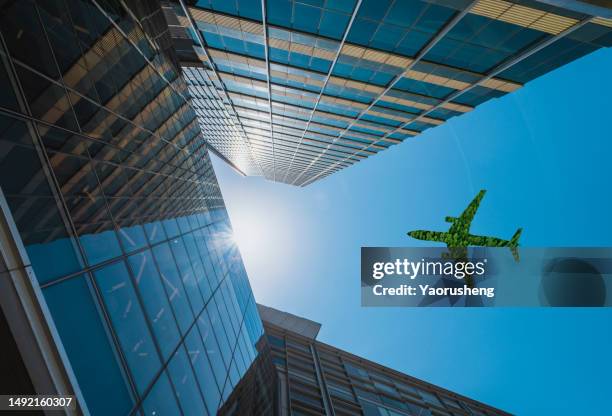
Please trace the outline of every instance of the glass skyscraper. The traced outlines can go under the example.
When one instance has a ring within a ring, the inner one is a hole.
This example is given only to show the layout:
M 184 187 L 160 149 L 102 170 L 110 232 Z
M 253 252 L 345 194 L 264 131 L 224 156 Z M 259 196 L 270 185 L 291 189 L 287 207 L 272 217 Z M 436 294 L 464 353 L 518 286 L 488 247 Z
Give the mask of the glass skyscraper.
M 321 325 L 313 321 L 258 304 L 271 352 L 271 356 L 278 375 L 277 408 L 278 415 L 341 416 L 504 416 L 508 413 L 407 375 L 323 343 L 316 339 Z
M 181 64 L 188 69 L 188 86 L 200 123 L 217 132 L 209 136 L 211 144 L 246 175 L 263 175 L 268 179 L 300 186 L 305 186 L 447 121 L 472 110 L 480 104 L 516 90 L 533 79 L 595 50 L 612 45 L 612 8 L 597 0 L 275 0 L 183 1 L 166 6 L 166 12 Z M 218 103 L 210 105 L 211 87 Z M 231 135 L 217 133 L 222 130 L 231 130 Z
M 0 2 L 0 47 L 2 92 L 0 105 L 1 275 L 2 308 L 30 378 L 31 394 L 75 393 L 81 413 L 96 415 L 213 415 L 228 397 L 257 356 L 256 344 L 263 331 L 240 255 L 231 240 L 230 224 L 195 113 L 189 102 L 187 88 L 180 72 L 161 8 L 155 2 L 55 0 L 37 2 L 27 0 Z M 11 389 L 9 375 L 4 372 L 2 377 Z M 24 392 L 2 390 L 2 394 Z

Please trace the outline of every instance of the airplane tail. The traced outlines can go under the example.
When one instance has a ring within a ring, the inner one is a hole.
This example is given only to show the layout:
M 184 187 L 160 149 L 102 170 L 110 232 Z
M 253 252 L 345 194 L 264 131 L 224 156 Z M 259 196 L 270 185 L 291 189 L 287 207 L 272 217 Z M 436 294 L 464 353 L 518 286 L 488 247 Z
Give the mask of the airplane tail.
M 518 249 L 519 243 L 519 239 L 522 232 L 522 228 L 519 228 L 512 237 L 508 245 L 514 258 L 517 263 L 520 260 L 519 255 Z

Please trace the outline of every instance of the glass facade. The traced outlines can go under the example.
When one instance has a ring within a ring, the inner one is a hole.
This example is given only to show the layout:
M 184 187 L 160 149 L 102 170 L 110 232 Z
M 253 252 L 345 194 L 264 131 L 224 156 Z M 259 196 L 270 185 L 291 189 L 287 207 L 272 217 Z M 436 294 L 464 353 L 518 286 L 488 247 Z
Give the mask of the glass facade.
M 267 307 L 259 305 L 265 332 L 271 351 L 271 355 L 281 384 L 279 390 L 279 415 L 394 416 L 501 416 L 508 413 L 359 357 L 316 340 L 317 327 L 314 335 L 305 333 L 303 329 L 317 323 Z
M 232 146 L 226 134 L 210 140 L 213 145 L 244 173 L 299 186 L 304 186 L 467 112 L 486 101 L 516 90 L 529 81 L 595 50 L 612 45 L 612 20 L 531 0 L 246 0 L 227 1 L 202 0 L 168 5 L 165 9 L 181 65 L 190 68 L 189 91 L 203 125 L 212 124 L 217 131 L 232 129 Z M 205 98 L 213 86 L 224 114 L 220 117 L 208 110 Z
M 50 321 L 55 329 L 90 415 L 215 415 L 258 356 L 257 343 L 264 334 L 241 258 L 231 238 L 231 228 L 208 153 L 208 146 L 188 97 L 188 87 L 181 75 L 161 7 L 153 2 L 62 0 L 4 2 L 0 7 L 0 65 L 2 88 L 0 107 L 0 187 L 25 248 L 24 264 L 32 269 Z

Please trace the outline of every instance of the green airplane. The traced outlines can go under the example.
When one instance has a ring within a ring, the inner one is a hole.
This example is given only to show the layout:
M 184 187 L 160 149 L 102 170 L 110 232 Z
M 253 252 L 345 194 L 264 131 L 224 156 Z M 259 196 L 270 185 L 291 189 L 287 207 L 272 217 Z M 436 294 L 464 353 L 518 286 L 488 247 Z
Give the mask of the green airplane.
M 449 249 L 448 256 L 458 260 L 466 257 L 467 251 L 467 247 L 471 246 L 492 247 L 508 247 L 516 261 L 519 262 L 518 241 L 522 231 L 522 227 L 517 230 L 510 240 L 506 240 L 493 237 L 472 235 L 469 232 L 472 221 L 487 190 L 481 190 L 459 217 L 446 217 L 445 221 L 452 224 L 448 231 L 444 232 L 417 230 L 406 233 L 415 239 L 445 243 Z

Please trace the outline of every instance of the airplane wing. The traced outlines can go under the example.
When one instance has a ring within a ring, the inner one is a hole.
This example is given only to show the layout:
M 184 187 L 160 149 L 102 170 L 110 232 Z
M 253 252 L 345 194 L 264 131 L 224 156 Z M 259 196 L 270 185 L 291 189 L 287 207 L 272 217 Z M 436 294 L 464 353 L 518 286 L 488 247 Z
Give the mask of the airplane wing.
M 473 219 L 479 207 L 480 203 L 486 192 L 486 190 L 481 190 L 471 202 L 459 217 L 453 220 L 453 223 L 448 232 L 452 234 L 468 234 Z
M 445 242 L 445 238 L 447 234 L 446 232 L 429 231 L 421 230 L 417 230 L 406 233 L 413 238 L 426 241 Z

